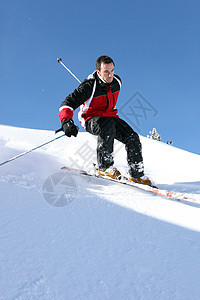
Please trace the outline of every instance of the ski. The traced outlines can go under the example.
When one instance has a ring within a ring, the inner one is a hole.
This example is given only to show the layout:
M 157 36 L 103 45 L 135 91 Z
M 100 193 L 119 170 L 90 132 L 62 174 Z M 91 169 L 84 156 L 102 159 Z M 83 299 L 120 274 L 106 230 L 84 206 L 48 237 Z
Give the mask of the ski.
M 127 177 L 123 176 L 122 175 L 120 180 L 114 179 L 110 177 L 106 176 L 102 176 L 97 173 L 93 174 L 83 170 L 65 166 L 60 169 L 68 171 L 73 174 L 89 176 L 104 180 L 107 180 L 118 183 L 131 186 L 147 192 L 150 192 L 156 195 L 157 195 L 170 199 L 187 202 L 194 203 L 200 203 L 200 202 L 193 198 L 192 198 L 185 193 L 182 193 L 165 190 L 154 186 L 150 186 L 129 181 Z

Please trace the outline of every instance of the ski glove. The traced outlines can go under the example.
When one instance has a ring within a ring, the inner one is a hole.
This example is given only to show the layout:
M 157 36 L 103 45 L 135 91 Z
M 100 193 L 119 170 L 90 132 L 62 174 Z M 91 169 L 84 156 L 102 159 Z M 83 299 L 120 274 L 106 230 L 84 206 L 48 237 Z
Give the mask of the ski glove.
M 66 119 L 66 120 L 62 122 L 62 129 L 64 132 L 66 136 L 71 137 L 72 135 L 76 137 L 78 133 L 79 128 L 77 128 L 79 127 L 75 125 L 72 119 Z

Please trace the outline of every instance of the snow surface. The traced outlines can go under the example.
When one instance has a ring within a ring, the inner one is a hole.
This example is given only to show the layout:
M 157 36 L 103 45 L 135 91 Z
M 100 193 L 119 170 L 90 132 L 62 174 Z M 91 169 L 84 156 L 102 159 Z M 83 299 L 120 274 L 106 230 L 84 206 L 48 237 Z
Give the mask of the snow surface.
M 69 173 L 59 169 L 64 165 L 83 168 L 89 170 L 96 156 L 96 138 L 86 133 L 79 133 L 77 138 L 62 137 L 52 143 L 0 167 L 0 299 L 24 299 L 155 299 L 200 299 L 200 205 L 171 200 L 113 182 Z M 141 137 L 146 172 L 159 187 L 188 193 L 200 200 L 200 156 L 176 148 L 156 141 Z M 11 127 L 1 125 L 0 130 L 0 162 L 1 162 L 41 144 L 55 137 L 55 132 Z M 115 143 L 115 164 L 122 172 L 126 172 L 126 155 L 123 144 Z

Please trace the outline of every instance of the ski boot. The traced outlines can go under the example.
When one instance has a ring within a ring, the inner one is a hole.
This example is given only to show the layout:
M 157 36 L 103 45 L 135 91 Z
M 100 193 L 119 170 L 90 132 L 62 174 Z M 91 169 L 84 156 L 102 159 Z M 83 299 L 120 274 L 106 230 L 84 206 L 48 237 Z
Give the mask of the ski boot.
M 102 170 L 98 169 L 98 174 L 102 176 L 111 177 L 113 179 L 120 180 L 121 176 L 121 174 L 117 169 L 117 168 L 112 166 L 104 170 Z
M 146 185 L 151 186 L 152 186 L 152 182 L 151 181 L 147 176 L 143 175 L 142 177 L 136 178 L 129 177 L 129 181 L 137 183 Z

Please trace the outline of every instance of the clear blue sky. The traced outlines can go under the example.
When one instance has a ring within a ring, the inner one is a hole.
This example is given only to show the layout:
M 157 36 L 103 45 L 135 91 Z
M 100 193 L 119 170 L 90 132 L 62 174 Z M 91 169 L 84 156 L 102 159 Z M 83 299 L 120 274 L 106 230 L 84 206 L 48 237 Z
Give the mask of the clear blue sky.
M 159 132 L 163 141 L 172 140 L 175 146 L 195 153 L 200 154 L 199 124 L 200 96 L 200 2 L 196 0 L 165 0 L 99 1 L 72 1 L 60 0 L 54 1 L 9 0 L 1 1 L 0 18 L 1 31 L 0 42 L 1 53 L 0 58 L 1 105 L 0 114 L 0 124 L 31 128 L 55 130 L 60 127 L 58 115 L 58 108 L 65 97 L 77 87 L 78 83 L 61 65 L 57 63 L 57 58 L 61 57 L 63 61 L 75 74 L 81 80 L 87 77 L 95 68 L 95 62 L 97 57 L 105 54 L 111 56 L 116 64 L 115 72 L 122 78 L 123 84 L 118 103 L 119 115 L 128 121 L 139 134 L 146 136 L 154 126 Z M 77 124 L 77 111 L 74 119 Z

